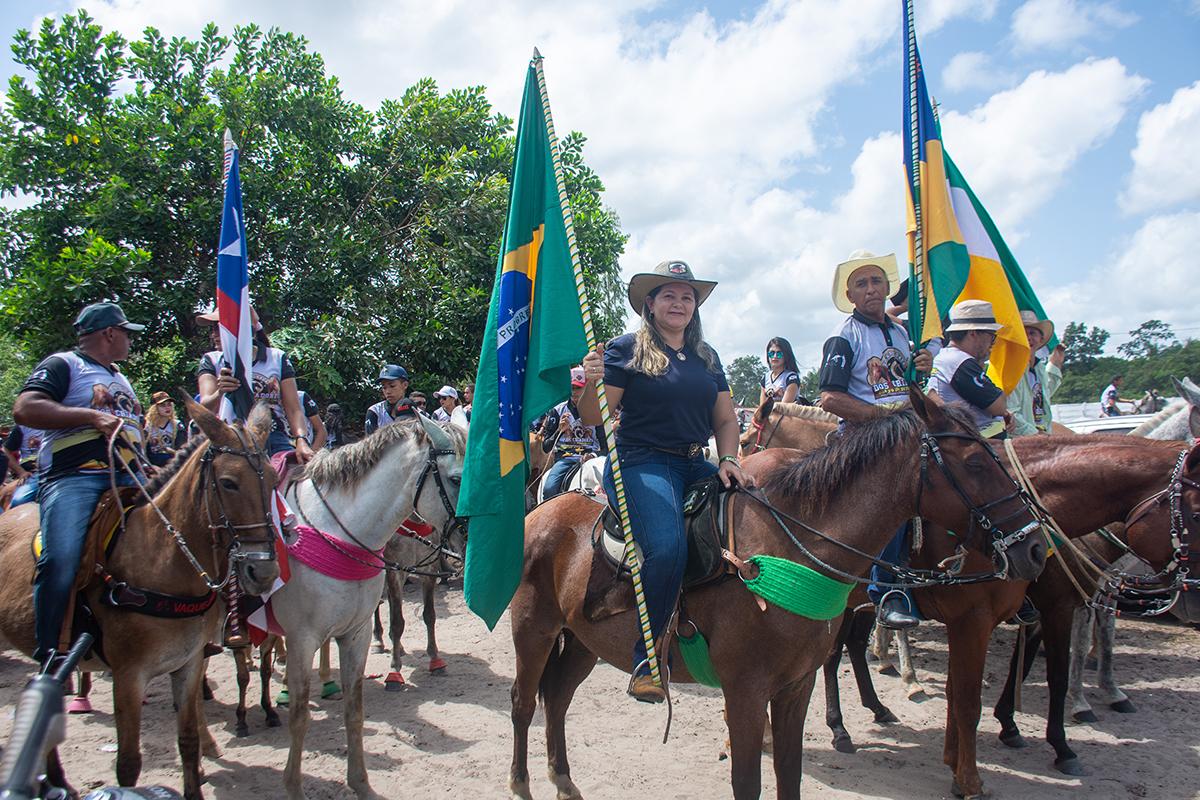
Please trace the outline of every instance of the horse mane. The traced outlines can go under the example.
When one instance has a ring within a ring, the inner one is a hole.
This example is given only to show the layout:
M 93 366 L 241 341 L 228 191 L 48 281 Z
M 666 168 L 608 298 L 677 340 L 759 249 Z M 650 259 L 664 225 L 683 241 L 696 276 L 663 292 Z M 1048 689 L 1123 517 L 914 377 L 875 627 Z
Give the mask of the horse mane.
M 821 514 L 857 475 L 875 465 L 881 457 L 916 437 L 928 428 L 913 410 L 905 409 L 868 422 L 856 424 L 827 446 L 820 448 L 793 462 L 781 465 L 767 476 L 764 487 L 768 493 L 783 493 L 797 498 L 806 512 L 815 515 Z M 975 433 L 977 429 L 969 415 L 962 409 L 949 404 L 940 410 L 963 430 Z
M 358 442 L 346 445 L 335 450 L 324 450 L 316 455 L 305 467 L 299 477 L 312 480 L 324 486 L 352 489 L 376 467 L 390 448 L 403 441 L 426 435 L 418 420 L 396 422 L 379 428 Z M 465 434 L 455 424 L 438 425 L 451 439 L 456 453 L 461 454 L 465 452 Z
M 1138 437 L 1144 437 L 1162 425 L 1168 419 L 1178 412 L 1188 404 L 1185 400 L 1178 400 L 1171 403 L 1152 417 L 1139 425 L 1129 432 L 1128 435 Z
M 817 406 L 807 405 L 777 401 L 772 409 L 779 411 L 782 416 L 802 419 L 812 421 L 836 424 L 840 422 L 841 418 Z
M 155 475 L 145 486 L 146 494 L 154 498 L 175 475 L 179 473 L 192 455 L 202 446 L 208 444 L 208 438 L 201 433 L 189 439 L 176 452 L 170 461 L 158 469 Z M 139 504 L 146 502 L 144 494 L 139 500 Z

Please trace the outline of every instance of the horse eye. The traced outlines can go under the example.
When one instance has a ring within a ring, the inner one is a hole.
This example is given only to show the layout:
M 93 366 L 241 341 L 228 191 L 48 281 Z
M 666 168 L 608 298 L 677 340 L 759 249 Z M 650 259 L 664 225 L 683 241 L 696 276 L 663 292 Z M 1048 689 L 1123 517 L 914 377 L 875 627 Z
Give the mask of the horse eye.
M 219 483 L 222 488 L 228 491 L 238 491 L 239 487 L 238 482 L 231 478 L 224 477 L 219 479 Z
M 981 458 L 974 457 L 966 459 L 965 464 L 969 472 L 980 472 L 984 470 L 985 466 Z

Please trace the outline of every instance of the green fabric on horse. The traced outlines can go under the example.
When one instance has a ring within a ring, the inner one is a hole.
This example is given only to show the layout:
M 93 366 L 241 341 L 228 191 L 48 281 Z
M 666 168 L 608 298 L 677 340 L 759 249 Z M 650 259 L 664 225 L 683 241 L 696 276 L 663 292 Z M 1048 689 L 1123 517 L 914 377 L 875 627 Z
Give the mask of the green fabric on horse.
M 720 688 L 721 683 L 710 658 L 707 640 L 697 628 L 691 637 L 686 637 L 681 634 L 676 635 L 679 647 L 689 674 L 694 678 L 696 682 L 709 687 Z
M 830 578 L 808 567 L 786 559 L 767 555 L 755 555 L 746 562 L 757 567 L 758 573 L 754 578 L 744 581 L 747 588 L 764 599 L 794 614 L 817 620 L 830 620 L 845 613 L 847 600 L 854 585 Z

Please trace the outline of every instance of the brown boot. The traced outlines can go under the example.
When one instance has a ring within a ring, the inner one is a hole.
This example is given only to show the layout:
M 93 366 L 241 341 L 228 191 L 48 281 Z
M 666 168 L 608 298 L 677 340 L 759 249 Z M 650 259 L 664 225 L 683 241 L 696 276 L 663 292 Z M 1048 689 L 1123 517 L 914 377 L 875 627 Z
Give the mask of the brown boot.
M 666 699 L 666 692 L 662 687 L 654 683 L 653 678 L 649 675 L 638 675 L 633 678 L 628 689 L 628 694 L 640 702 L 653 703 L 663 703 Z

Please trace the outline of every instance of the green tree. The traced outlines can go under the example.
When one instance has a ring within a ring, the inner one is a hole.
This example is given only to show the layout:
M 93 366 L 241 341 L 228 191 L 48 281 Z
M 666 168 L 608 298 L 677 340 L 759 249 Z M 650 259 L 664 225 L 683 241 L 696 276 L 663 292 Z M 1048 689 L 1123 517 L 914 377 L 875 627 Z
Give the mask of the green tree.
M 752 355 L 745 355 L 735 358 L 726 369 L 726 374 L 734 404 L 740 406 L 757 406 L 760 395 L 761 383 L 766 371 L 760 358 Z
M 1170 326 L 1160 320 L 1154 319 L 1142 323 L 1137 329 L 1130 331 L 1131 340 L 1117 347 L 1118 352 L 1130 359 L 1153 357 L 1167 349 L 1179 346 Z
M 819 373 L 816 368 L 812 368 L 800 377 L 798 395 L 803 397 L 811 401 L 816 402 L 819 397 Z
M 1066 351 L 1066 359 L 1065 364 L 1069 366 L 1085 366 L 1093 364 L 1102 354 L 1110 336 L 1109 332 L 1093 325 L 1089 333 L 1085 323 L 1070 322 L 1063 331 L 1062 343 Z

